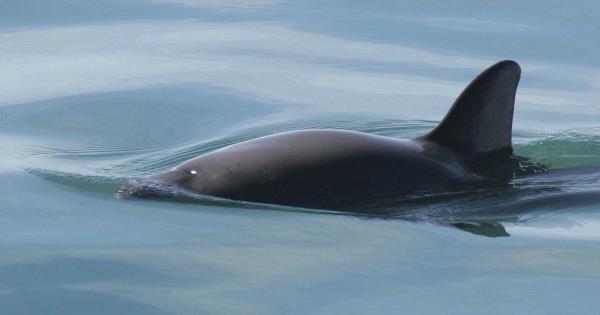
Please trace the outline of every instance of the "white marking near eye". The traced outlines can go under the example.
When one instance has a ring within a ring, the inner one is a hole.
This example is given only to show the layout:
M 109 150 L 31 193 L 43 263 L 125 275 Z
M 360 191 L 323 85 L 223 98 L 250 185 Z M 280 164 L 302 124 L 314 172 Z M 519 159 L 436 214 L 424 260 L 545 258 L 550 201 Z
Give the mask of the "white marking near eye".
M 197 173 L 197 171 L 195 170 L 191 170 L 189 173 L 193 175 L 196 175 Z

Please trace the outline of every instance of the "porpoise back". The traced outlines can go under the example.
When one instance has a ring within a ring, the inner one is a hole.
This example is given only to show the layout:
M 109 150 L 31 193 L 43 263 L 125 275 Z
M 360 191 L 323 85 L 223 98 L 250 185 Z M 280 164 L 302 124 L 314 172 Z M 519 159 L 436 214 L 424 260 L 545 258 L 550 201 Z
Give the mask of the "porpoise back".
M 512 121 L 515 95 L 520 75 L 519 65 L 512 61 L 502 61 L 485 70 L 463 91 L 440 124 L 428 134 L 412 140 L 397 139 L 353 131 L 329 129 L 313 129 L 280 133 L 235 144 L 197 157 L 182 164 L 167 172 L 147 178 L 153 181 L 162 181 L 182 187 L 193 192 L 236 200 L 312 208 L 341 209 L 384 198 L 408 194 L 427 187 L 435 187 L 449 183 L 469 181 L 482 177 L 474 166 L 489 156 L 509 157 L 512 153 L 511 142 Z M 119 191 L 123 194 L 141 196 L 153 193 L 144 190 L 138 180 L 126 183 Z

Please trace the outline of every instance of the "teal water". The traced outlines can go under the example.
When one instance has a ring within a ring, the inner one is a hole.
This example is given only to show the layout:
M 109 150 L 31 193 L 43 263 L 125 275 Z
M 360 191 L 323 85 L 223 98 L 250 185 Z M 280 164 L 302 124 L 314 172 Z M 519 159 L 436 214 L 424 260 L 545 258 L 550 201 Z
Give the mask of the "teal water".
M 600 313 L 600 150 L 599 4 L 590 0 L 569 4 L 558 1 L 454 1 L 379 1 L 183 0 L 69 1 L 0 1 L 0 314 L 596 314 Z M 159 173 L 195 156 L 237 142 L 282 131 L 309 128 L 343 128 L 402 138 L 418 136 L 434 128 L 461 89 L 482 69 L 501 59 L 515 59 L 522 65 L 523 75 L 517 97 L 513 139 L 516 153 L 551 167 L 547 173 L 517 178 L 505 187 L 488 187 L 399 200 L 376 208 L 387 215 L 359 215 L 229 202 L 207 199 L 190 202 L 116 199 L 114 191 L 125 178 Z

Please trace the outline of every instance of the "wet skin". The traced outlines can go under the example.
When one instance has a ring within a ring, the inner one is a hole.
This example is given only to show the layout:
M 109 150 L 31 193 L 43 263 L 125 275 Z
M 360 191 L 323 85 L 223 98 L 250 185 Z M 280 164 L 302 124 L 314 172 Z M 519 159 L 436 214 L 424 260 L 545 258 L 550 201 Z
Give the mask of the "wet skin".
M 412 140 L 398 139 L 345 130 L 322 129 L 304 130 L 281 133 L 239 143 L 196 157 L 164 173 L 149 177 L 141 181 L 137 179 L 128 182 L 118 191 L 123 195 L 150 196 L 162 193 L 155 186 L 143 183 L 160 183 L 185 189 L 195 193 L 243 201 L 313 208 L 339 209 L 383 198 L 409 194 L 428 187 L 468 182 L 483 178 L 482 173 L 490 169 L 512 155 L 511 137 L 515 95 L 520 76 L 520 67 L 514 61 L 501 61 L 485 70 L 470 83 L 457 99 L 442 122 L 428 134 Z M 508 168 L 493 175 L 504 180 L 509 179 L 512 171 Z
M 182 164 L 170 171 L 154 176 L 149 179 L 175 183 L 194 192 L 230 199 L 273 204 L 281 204 L 305 207 L 331 208 L 394 195 L 410 193 L 419 187 L 432 183 L 466 180 L 470 173 L 459 156 L 438 144 L 424 140 L 403 140 L 344 130 L 302 130 L 272 135 L 233 145 L 198 157 Z

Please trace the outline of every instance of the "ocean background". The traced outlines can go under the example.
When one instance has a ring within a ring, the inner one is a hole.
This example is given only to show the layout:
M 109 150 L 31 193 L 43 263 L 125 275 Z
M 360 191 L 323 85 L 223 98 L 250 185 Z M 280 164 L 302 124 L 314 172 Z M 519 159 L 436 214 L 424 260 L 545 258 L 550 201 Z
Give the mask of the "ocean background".
M 600 314 L 600 30 L 600 4 L 596 1 L 438 1 L 134 0 L 0 0 L 0 314 L 558 314 Z M 461 90 L 483 69 L 504 58 L 519 61 L 523 73 L 516 101 L 513 140 L 516 153 L 551 167 L 548 173 L 517 178 L 509 185 L 387 204 L 384 216 L 374 216 L 218 201 L 120 200 L 113 193 L 126 178 L 158 173 L 196 156 L 234 143 L 282 131 L 309 128 L 342 128 L 401 138 L 423 135 L 437 125 Z

